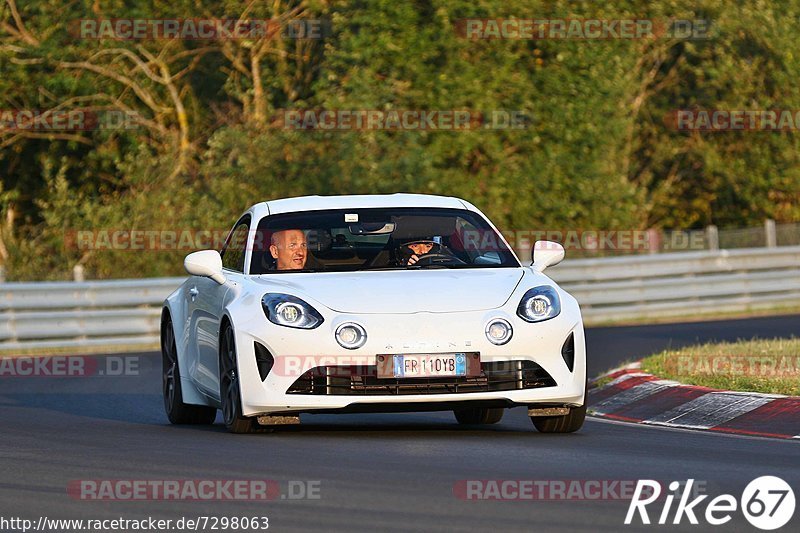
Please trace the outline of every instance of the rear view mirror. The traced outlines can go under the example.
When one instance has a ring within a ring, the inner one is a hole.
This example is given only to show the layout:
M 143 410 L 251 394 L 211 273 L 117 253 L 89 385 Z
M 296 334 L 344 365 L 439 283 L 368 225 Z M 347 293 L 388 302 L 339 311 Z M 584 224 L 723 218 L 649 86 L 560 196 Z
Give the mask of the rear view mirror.
M 220 254 L 215 250 L 203 250 L 187 255 L 184 261 L 185 270 L 192 275 L 206 277 L 212 279 L 221 285 L 225 283 L 226 279 L 222 272 L 222 262 Z
M 565 249 L 561 244 L 551 241 L 535 241 L 533 252 L 533 261 L 531 268 L 537 272 L 542 272 L 548 267 L 556 265 L 564 259 L 565 255 Z
M 352 235 L 379 235 L 392 233 L 395 228 L 395 223 L 385 223 L 379 222 L 377 223 L 367 223 L 353 224 L 349 225 L 349 230 Z

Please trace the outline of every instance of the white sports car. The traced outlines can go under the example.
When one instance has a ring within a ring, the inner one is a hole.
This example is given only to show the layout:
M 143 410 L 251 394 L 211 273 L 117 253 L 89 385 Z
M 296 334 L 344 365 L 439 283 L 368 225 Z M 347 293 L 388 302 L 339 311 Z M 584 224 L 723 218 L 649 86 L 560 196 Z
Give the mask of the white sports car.
M 502 235 L 475 206 L 458 198 L 410 194 L 286 198 L 254 205 L 235 223 L 221 251 L 209 250 L 188 254 L 184 266 L 191 276 L 165 300 L 161 321 L 164 402 L 171 423 L 212 424 L 220 408 L 227 429 L 239 433 L 270 429 L 279 424 L 298 423 L 300 413 L 332 413 L 452 410 L 459 424 L 498 423 L 505 408 L 524 406 L 539 432 L 573 432 L 582 426 L 586 410 L 586 361 L 583 325 L 577 301 L 541 272 L 564 259 L 564 248 L 555 242 L 536 242 L 532 266 L 523 266 Z

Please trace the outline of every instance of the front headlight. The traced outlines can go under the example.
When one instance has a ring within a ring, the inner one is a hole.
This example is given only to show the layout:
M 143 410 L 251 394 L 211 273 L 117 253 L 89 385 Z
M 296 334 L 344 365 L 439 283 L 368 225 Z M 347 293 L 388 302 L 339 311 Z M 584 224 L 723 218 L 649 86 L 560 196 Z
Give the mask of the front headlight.
M 550 319 L 559 315 L 561 309 L 559 297 L 556 290 L 551 286 L 544 285 L 533 288 L 527 291 L 522 298 L 518 307 L 517 313 L 520 317 L 528 322 L 538 322 Z
M 317 327 L 325 321 L 322 316 L 310 305 L 304 301 L 296 297 L 290 295 L 278 293 L 268 293 L 263 296 L 262 301 L 262 308 L 269 321 L 275 324 L 288 327 L 303 329 L 312 329 Z

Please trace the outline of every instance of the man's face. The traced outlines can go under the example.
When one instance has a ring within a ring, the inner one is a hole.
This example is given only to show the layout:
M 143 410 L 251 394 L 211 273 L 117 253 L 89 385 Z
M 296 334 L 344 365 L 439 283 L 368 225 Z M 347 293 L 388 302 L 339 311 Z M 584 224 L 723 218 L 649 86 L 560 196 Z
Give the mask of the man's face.
M 276 259 L 277 266 L 277 270 L 294 270 L 303 269 L 305 265 L 307 256 L 307 241 L 304 233 L 300 230 L 283 230 L 275 233 L 273 237 L 273 243 L 270 247 L 271 256 Z
M 429 253 L 433 247 L 433 243 L 414 243 L 407 246 L 417 255 L 423 255 Z

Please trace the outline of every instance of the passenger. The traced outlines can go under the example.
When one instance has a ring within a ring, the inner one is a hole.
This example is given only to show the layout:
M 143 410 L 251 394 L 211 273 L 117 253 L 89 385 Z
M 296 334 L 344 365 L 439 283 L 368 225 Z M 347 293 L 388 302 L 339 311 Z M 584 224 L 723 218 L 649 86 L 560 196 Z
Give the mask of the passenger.
M 273 258 L 276 259 L 276 270 L 300 270 L 305 268 L 307 257 L 307 240 L 303 231 L 298 229 L 288 229 L 273 233 L 271 239 L 270 252 Z

